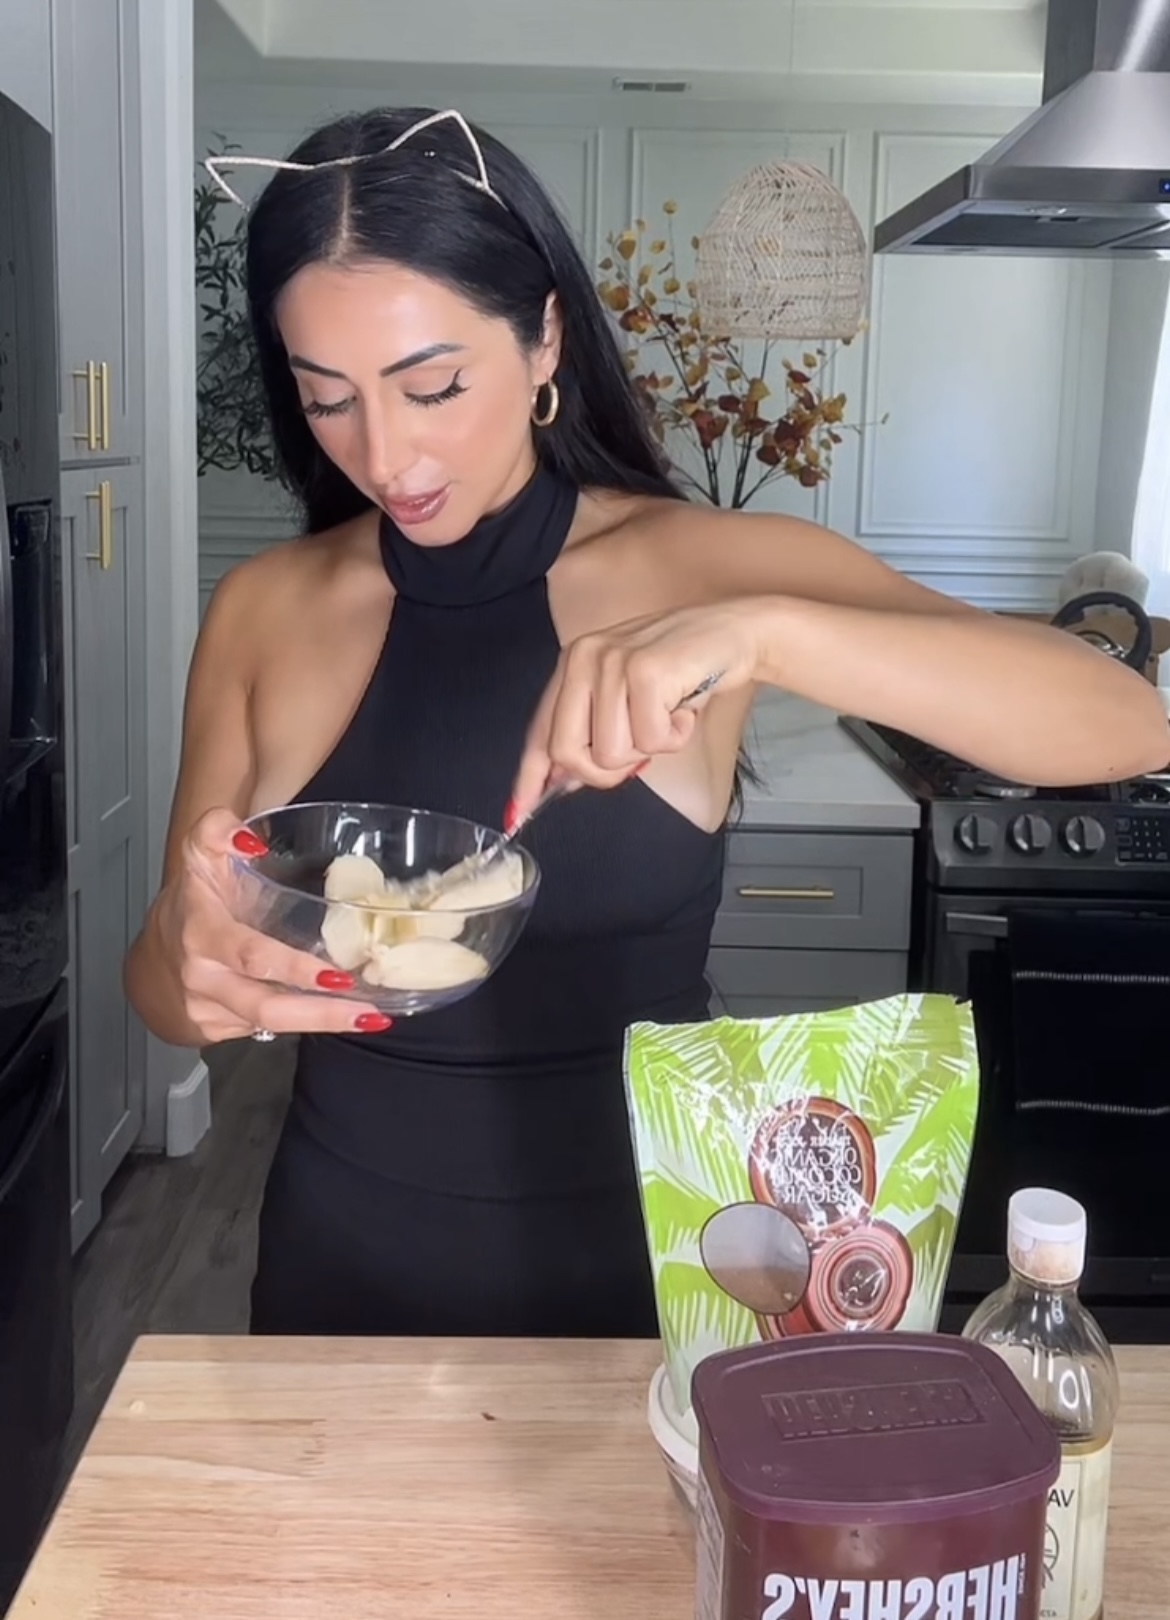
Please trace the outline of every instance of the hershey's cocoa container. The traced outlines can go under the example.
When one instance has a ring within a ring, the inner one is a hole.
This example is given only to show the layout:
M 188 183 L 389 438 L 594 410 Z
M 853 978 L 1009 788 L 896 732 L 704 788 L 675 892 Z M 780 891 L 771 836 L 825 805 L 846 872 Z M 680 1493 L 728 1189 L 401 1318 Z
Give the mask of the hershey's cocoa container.
M 699 1431 L 697 1620 L 1038 1620 L 1047 1494 L 1061 1467 L 1059 1443 L 1017 1380 L 994 1351 L 957 1338 L 899 1333 L 821 1334 L 712 1355 L 696 1368 L 691 1394 Z

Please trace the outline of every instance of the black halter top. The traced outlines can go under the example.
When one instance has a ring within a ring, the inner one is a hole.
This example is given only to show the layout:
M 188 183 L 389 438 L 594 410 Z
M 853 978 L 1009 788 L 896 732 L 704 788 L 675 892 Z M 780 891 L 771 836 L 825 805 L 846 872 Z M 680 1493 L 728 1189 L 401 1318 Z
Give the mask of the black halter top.
M 541 888 L 526 930 L 503 965 L 481 989 L 448 1009 L 400 1021 L 383 1036 L 303 1039 L 296 1094 L 320 1142 L 365 1169 L 440 1194 L 511 1199 L 609 1187 L 631 1175 L 621 1070 L 624 1030 L 634 1020 L 681 1021 L 706 1017 L 705 957 L 721 888 L 723 838 L 698 829 L 639 780 L 609 792 L 582 791 L 547 811 L 524 837 L 543 871 Z M 380 554 L 396 592 L 384 647 L 353 720 L 332 754 L 298 798 L 414 804 L 499 826 L 534 709 L 561 651 L 549 607 L 547 577 L 569 533 L 578 491 L 542 467 L 516 498 L 453 545 L 421 547 L 383 517 Z

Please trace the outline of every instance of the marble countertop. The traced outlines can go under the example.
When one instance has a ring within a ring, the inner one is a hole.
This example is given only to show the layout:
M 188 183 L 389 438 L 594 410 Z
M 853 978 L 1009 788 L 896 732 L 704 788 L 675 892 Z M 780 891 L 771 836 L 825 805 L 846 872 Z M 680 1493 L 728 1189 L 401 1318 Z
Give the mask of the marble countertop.
M 815 704 L 781 692 L 765 692 L 756 700 L 745 735 L 745 744 L 762 784 L 747 784 L 741 826 L 758 829 L 912 830 L 920 824 L 920 808 L 837 722 L 836 714 Z

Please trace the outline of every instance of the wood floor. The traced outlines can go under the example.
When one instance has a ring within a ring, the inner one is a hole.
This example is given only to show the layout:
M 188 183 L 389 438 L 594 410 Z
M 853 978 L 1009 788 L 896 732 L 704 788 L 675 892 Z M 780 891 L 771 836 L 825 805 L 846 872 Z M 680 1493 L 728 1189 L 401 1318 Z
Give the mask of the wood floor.
M 143 1332 L 241 1333 L 247 1330 L 249 1290 L 254 1262 L 256 1221 L 264 1182 L 287 1106 L 295 1047 L 290 1041 L 264 1047 L 245 1041 L 207 1053 L 212 1074 L 213 1128 L 190 1158 L 132 1158 L 107 1189 L 103 1222 L 75 1261 L 76 1408 L 69 1438 L 67 1466 L 70 1473 L 133 1342 Z

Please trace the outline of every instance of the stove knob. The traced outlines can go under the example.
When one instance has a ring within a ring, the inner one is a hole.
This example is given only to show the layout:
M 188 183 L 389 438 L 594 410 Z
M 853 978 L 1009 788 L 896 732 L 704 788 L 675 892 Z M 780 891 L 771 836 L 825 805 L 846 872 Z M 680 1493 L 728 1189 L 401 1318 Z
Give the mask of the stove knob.
M 1106 839 L 1105 830 L 1101 823 L 1092 816 L 1077 815 L 1070 818 L 1065 824 L 1062 830 L 1063 842 L 1069 853 L 1075 856 L 1088 857 L 1098 853 L 1104 846 Z
M 955 840 L 959 847 L 968 853 L 976 855 L 988 853 L 994 847 L 996 824 L 991 818 L 973 813 L 969 813 L 962 816 L 956 825 L 955 832 Z
M 1012 845 L 1019 853 L 1027 855 L 1038 855 L 1050 846 L 1052 838 L 1052 828 L 1044 816 L 1034 813 L 1025 813 L 1015 818 L 1010 827 L 1009 835 Z

